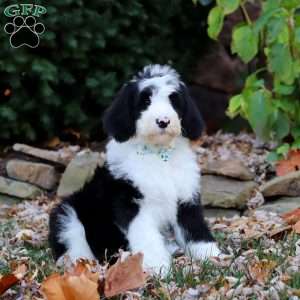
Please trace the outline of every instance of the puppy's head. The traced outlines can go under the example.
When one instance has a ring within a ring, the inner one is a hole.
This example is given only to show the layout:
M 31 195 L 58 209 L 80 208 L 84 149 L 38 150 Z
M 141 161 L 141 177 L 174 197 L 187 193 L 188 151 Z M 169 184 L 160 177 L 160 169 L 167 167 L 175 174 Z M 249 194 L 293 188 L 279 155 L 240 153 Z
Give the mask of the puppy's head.
M 120 142 L 124 142 L 133 137 L 139 138 L 146 143 L 157 145 L 169 145 L 177 137 L 181 135 L 192 140 L 197 139 L 201 134 L 203 127 L 203 122 L 200 114 L 184 83 L 180 79 L 178 73 L 169 66 L 151 65 L 146 67 L 140 72 L 128 83 L 122 87 L 111 106 L 104 116 L 104 128 L 108 134 Z

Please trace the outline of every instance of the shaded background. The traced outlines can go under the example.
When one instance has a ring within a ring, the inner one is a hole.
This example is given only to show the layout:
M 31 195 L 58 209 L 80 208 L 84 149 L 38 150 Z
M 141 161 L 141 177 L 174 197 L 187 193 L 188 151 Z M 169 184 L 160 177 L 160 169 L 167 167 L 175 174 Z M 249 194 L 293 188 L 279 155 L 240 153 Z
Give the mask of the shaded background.
M 232 25 L 242 18 L 238 13 L 234 14 L 226 21 L 219 43 L 211 42 L 206 33 L 206 19 L 211 5 L 194 4 L 189 0 L 154 0 L 150 1 L 136 0 L 92 0 L 88 1 L 76 0 L 52 0 L 51 2 L 32 1 L 47 7 L 47 14 L 36 19 L 45 25 L 46 29 L 37 48 L 33 49 L 26 47 L 14 49 L 9 45 L 9 37 L 3 30 L 4 25 L 12 20 L 3 14 L 5 7 L 11 4 L 28 2 L 2 1 L 0 8 L 1 17 L 0 44 L 0 143 L 7 143 L 11 141 L 34 142 L 42 141 L 54 136 L 61 136 L 73 130 L 90 139 L 100 140 L 104 138 L 101 128 L 101 115 L 121 85 L 146 64 L 153 63 L 171 64 L 181 73 L 183 78 L 189 85 L 191 91 L 206 120 L 209 132 L 227 126 L 225 111 L 229 96 L 239 91 L 248 72 L 251 67 L 243 65 L 237 58 L 230 56 L 229 48 Z

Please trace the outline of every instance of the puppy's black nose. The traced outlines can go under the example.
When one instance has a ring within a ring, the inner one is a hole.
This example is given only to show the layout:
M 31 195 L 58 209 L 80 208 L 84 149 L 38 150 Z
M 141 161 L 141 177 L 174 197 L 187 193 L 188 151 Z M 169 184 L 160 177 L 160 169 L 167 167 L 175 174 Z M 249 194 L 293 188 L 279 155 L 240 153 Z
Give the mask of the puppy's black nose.
M 170 124 L 170 120 L 167 118 L 163 118 L 165 119 L 156 119 L 156 124 L 157 122 L 158 127 L 163 129 L 165 128 Z

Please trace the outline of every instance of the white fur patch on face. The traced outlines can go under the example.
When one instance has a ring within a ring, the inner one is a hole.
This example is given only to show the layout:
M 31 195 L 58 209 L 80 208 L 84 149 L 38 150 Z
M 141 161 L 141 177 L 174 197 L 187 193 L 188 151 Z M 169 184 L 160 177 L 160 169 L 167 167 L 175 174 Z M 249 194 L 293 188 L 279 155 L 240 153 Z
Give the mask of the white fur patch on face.
M 139 90 L 141 91 L 146 88 L 150 88 L 152 92 L 150 99 L 151 103 L 146 110 L 142 112 L 140 117 L 136 123 L 136 136 L 145 142 L 150 144 L 167 146 L 172 144 L 172 141 L 181 134 L 181 122 L 177 113 L 170 102 L 169 95 L 176 91 L 179 86 L 179 81 L 174 79 L 172 76 L 167 74 L 161 77 L 156 77 L 143 80 L 139 83 Z M 165 128 L 161 128 L 157 123 L 161 121 L 165 121 L 169 124 Z
M 94 259 L 94 256 L 90 248 L 86 239 L 85 230 L 82 224 L 78 218 L 76 212 L 71 206 L 65 205 L 64 208 L 66 215 L 60 215 L 59 221 L 61 228 L 59 235 L 59 242 L 65 245 L 67 249 L 66 253 L 70 258 L 72 262 L 76 262 L 77 259 L 82 258 L 90 259 Z

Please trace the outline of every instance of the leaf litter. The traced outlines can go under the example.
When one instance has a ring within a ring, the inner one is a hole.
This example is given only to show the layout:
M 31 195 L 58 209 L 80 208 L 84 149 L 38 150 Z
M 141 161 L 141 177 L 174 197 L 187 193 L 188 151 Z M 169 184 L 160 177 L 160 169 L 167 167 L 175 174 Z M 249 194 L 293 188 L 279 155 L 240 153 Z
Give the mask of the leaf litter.
M 79 261 L 75 266 L 66 260 L 63 268 L 55 265 L 47 242 L 49 213 L 58 200 L 41 197 L 33 201 L 24 201 L 12 207 L 0 206 L 0 274 L 1 299 L 6 300 L 47 300 L 61 300 L 104 299 L 110 297 L 114 299 L 168 299 L 172 300 L 221 299 L 300 299 L 300 247 L 299 230 L 300 212 L 297 210 L 281 216 L 274 213 L 254 210 L 263 201 L 258 191 L 253 197 L 253 202 L 248 204 L 250 212 L 247 216 L 236 216 L 232 218 L 219 217 L 206 219 L 223 253 L 218 257 L 213 257 L 201 262 L 194 261 L 188 257 L 181 255 L 174 258 L 171 270 L 166 277 L 145 275 L 141 267 L 142 256 L 129 256 L 134 265 L 123 260 L 124 254 L 119 254 L 119 261 L 113 267 L 106 263 L 100 265 L 94 261 Z M 195 146 L 199 156 L 200 163 L 210 159 L 241 158 L 256 176 L 255 180 L 260 184 L 275 174 L 274 167 L 266 162 L 268 146 L 260 143 L 253 137 L 246 134 L 235 136 L 217 133 L 198 142 Z M 22 276 L 16 275 L 23 268 Z M 2 278 L 11 278 L 11 281 Z

